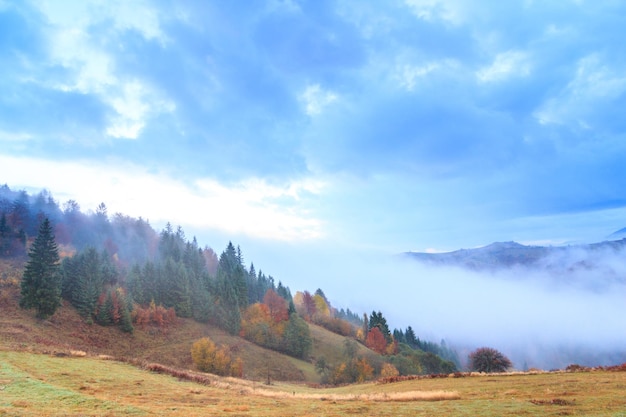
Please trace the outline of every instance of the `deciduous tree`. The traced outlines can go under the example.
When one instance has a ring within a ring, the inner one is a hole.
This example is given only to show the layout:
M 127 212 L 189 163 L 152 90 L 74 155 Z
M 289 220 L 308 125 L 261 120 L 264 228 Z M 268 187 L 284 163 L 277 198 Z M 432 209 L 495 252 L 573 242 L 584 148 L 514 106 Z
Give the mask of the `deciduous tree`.
M 468 355 L 470 370 L 480 372 L 492 373 L 493 372 L 504 372 L 513 365 L 510 360 L 500 352 L 495 349 L 487 347 L 483 347 L 476 350 Z
M 233 359 L 227 346 L 221 346 L 219 349 L 210 338 L 206 337 L 195 342 L 192 346 L 191 351 L 192 359 L 197 368 L 203 372 L 212 373 L 224 376 L 228 375 L 241 377 L 243 370 L 243 365 L 241 359 L 237 358 Z
M 267 306 L 270 316 L 275 323 L 278 323 L 289 319 L 288 306 L 287 302 L 284 298 L 280 296 L 272 289 L 268 289 L 263 299 L 263 303 Z
M 373 327 L 368 333 L 365 344 L 369 348 L 380 354 L 385 354 L 387 345 L 387 342 L 384 336 L 378 327 Z

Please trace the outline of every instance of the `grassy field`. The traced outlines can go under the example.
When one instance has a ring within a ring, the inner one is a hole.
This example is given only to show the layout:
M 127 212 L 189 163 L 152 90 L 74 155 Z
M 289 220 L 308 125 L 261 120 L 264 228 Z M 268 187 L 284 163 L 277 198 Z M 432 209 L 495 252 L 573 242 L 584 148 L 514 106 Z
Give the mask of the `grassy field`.
M 127 364 L 91 357 L 62 357 L 24 352 L 0 351 L 0 416 L 198 416 L 217 415 L 240 416 L 337 416 L 360 415 L 391 416 L 561 416 L 566 415 L 626 417 L 626 372 L 592 372 L 470 377 L 462 378 L 424 379 L 381 385 L 372 383 L 329 389 L 314 389 L 303 385 L 279 384 L 268 386 L 255 382 L 213 377 L 210 385 L 202 385 L 147 371 Z

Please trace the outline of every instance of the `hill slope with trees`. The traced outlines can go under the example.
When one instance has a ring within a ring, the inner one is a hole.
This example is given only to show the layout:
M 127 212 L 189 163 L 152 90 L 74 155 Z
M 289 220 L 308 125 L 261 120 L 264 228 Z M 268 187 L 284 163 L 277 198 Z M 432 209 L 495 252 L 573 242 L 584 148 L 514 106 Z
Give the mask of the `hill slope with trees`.
M 456 354 L 444 346 L 420 341 L 411 329 L 391 331 L 380 311 L 362 315 L 332 306 L 321 289 L 314 292 L 300 291 L 293 295 L 288 286 L 259 270 L 252 264 L 245 266 L 241 249 L 230 243 L 219 256 L 208 246 L 201 248 L 195 238 L 188 240 L 180 227 L 174 229 L 169 223 L 159 234 L 144 220 L 117 214 L 109 216 L 104 202 L 92 213 L 83 213 L 77 202 L 69 200 L 62 208 L 47 191 L 32 197 L 23 191 L 14 192 L 7 185 L 0 187 L 0 258 L 24 272 L 10 272 L 11 278 L 0 287 L 5 305 L 18 301 L 24 308 L 37 308 L 37 317 L 54 326 L 80 328 L 84 331 L 68 337 L 67 344 L 109 354 L 140 356 L 156 347 L 144 340 L 143 345 L 133 346 L 139 335 L 156 335 L 155 345 L 171 346 L 170 359 L 166 347 L 160 349 L 162 362 L 171 363 L 187 357 L 180 365 L 189 364 L 191 347 L 194 342 L 213 333 L 217 345 L 224 344 L 234 361 L 241 360 L 244 367 L 243 374 L 258 373 L 259 360 L 247 360 L 246 356 L 281 358 L 285 365 L 271 365 L 272 369 L 291 369 L 290 363 L 301 372 L 279 371 L 278 378 L 317 380 L 333 383 L 355 382 L 375 377 L 383 372 L 400 374 L 450 372 L 459 366 Z M 182 337 L 178 346 L 163 341 L 181 329 L 195 329 L 194 338 Z M 109 349 L 99 340 L 105 334 L 124 341 Z M 34 303 L 32 295 L 47 286 L 51 288 Z M 65 341 L 53 336 L 54 346 L 64 346 Z M 42 244 L 47 241 L 47 257 L 44 263 Z M 88 340 L 79 335 L 92 335 L 93 347 Z M 18 281 L 22 294 L 14 293 Z M 227 351 L 216 347 L 225 356 Z M 311 377 L 313 369 L 318 375 Z

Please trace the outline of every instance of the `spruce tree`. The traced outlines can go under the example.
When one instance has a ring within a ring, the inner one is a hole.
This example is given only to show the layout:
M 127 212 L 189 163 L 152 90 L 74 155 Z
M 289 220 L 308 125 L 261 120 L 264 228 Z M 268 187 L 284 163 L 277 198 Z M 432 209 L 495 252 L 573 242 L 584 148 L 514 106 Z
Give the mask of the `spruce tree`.
M 57 247 L 49 219 L 45 218 L 42 222 L 37 236 L 28 255 L 29 260 L 25 267 L 21 287 L 20 307 L 25 308 L 36 308 L 38 317 L 44 319 L 50 317 L 61 304 L 61 280 L 58 272 L 59 256 Z

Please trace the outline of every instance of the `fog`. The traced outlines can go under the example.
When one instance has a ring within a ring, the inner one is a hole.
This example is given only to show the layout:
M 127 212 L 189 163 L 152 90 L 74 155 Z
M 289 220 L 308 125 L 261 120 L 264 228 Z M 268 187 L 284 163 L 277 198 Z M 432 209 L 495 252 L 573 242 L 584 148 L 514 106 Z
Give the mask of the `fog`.
M 349 307 L 352 311 L 369 314 L 373 310 L 382 311 L 391 328 L 405 328 L 410 325 L 421 339 L 438 342 L 442 339 L 457 350 L 463 363 L 470 350 L 483 346 L 493 347 L 503 352 L 513 361 L 516 368 L 533 367 L 545 369 L 562 368 L 572 363 L 592 366 L 626 362 L 626 297 L 625 271 L 626 253 L 567 251 L 544 261 L 539 268 L 520 268 L 490 272 L 477 272 L 454 267 L 426 266 L 414 260 L 396 255 L 383 255 L 378 251 L 347 251 L 340 248 L 309 247 L 305 252 L 288 247 L 278 248 L 266 247 L 255 259 L 263 259 L 268 266 L 259 265 L 266 271 L 289 285 L 293 291 L 322 288 L 335 307 Z

